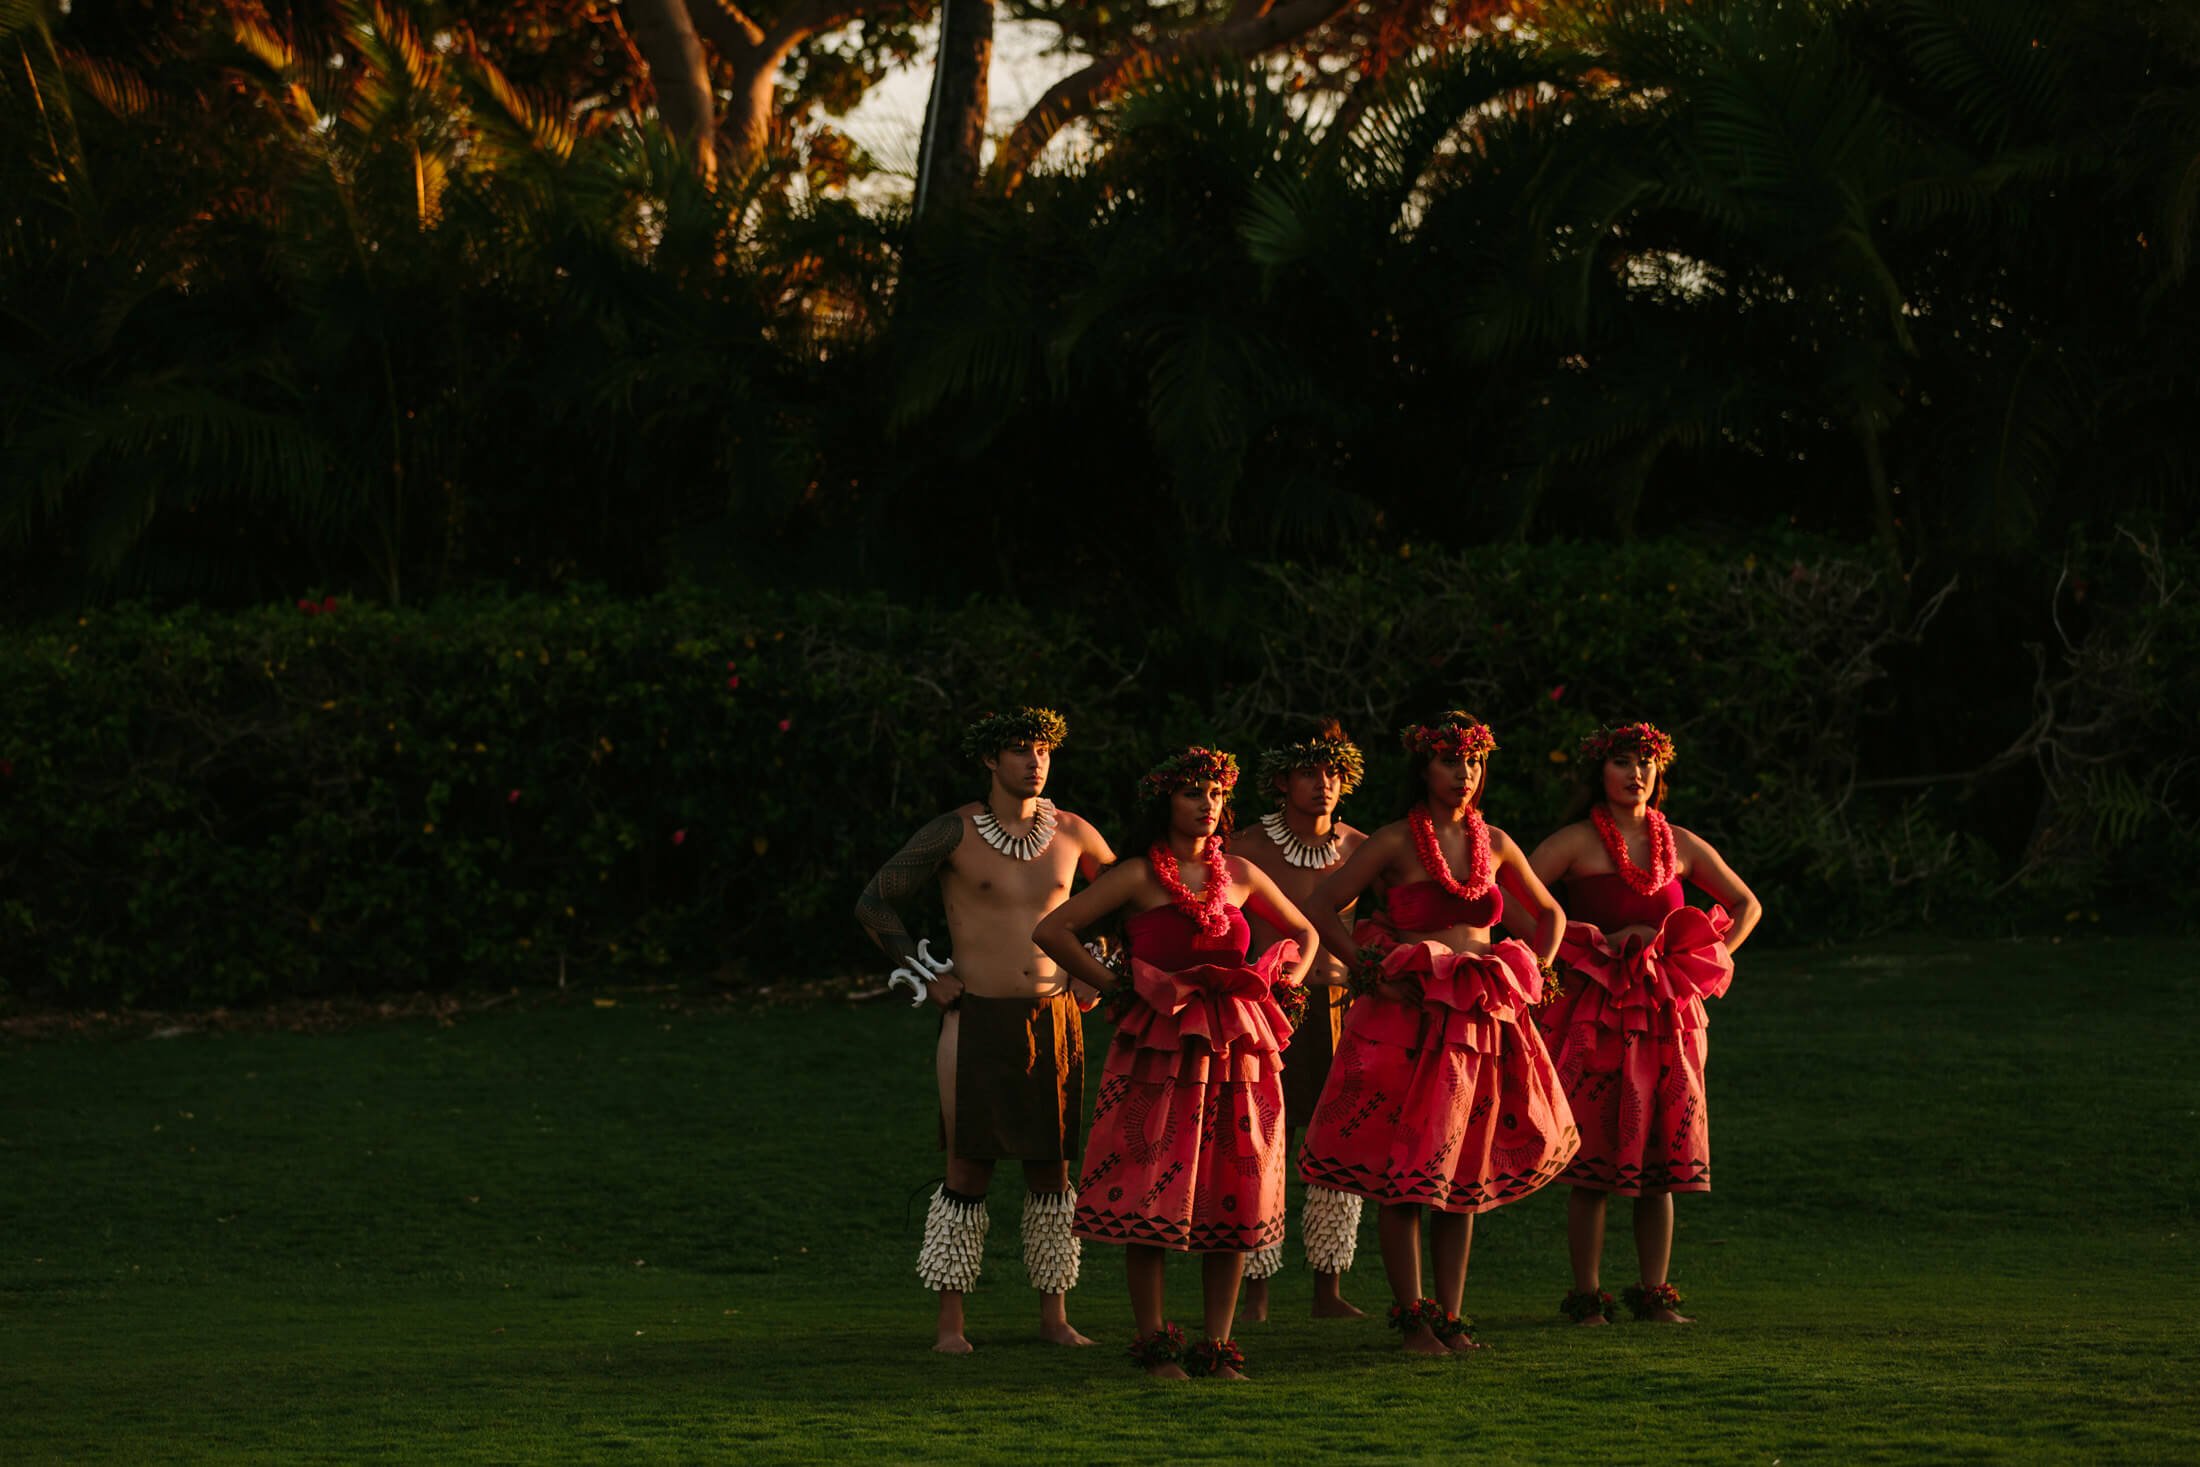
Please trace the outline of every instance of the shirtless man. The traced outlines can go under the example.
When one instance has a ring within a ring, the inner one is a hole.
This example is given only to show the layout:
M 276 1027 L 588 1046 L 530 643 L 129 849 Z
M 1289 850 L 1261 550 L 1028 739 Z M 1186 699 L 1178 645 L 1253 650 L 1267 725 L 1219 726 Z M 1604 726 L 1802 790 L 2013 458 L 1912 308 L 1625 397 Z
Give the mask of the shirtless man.
M 1274 797 L 1277 808 L 1237 834 L 1231 851 L 1267 874 L 1283 894 L 1303 910 L 1322 877 L 1342 864 L 1367 838 L 1364 832 L 1334 819 L 1340 800 L 1358 785 L 1364 773 L 1363 757 L 1335 719 L 1324 720 L 1305 740 L 1266 750 L 1259 757 L 1255 788 Z M 1302 1130 L 1319 1102 L 1348 1000 L 1346 968 L 1325 949 L 1307 978 L 1308 1007 L 1293 1034 L 1283 1070 L 1286 1128 Z M 1309 1184 L 1302 1205 L 1302 1238 L 1314 1280 L 1313 1317 L 1360 1317 L 1363 1312 L 1342 1298 L 1340 1274 L 1350 1267 L 1356 1249 L 1361 1198 Z M 1268 1280 L 1284 1265 L 1281 1241 L 1247 1257 L 1245 1307 L 1249 1320 L 1268 1319 Z M 1249 911 L 1254 957 L 1283 936 Z
M 1080 1244 L 1070 1231 L 1075 1202 L 1068 1166 L 1078 1153 L 1085 1067 L 1080 1007 L 1097 997 L 1072 985 L 1030 938 L 1038 920 L 1068 897 L 1074 875 L 1089 880 L 1116 858 L 1093 826 L 1042 798 L 1054 750 L 1067 738 L 1065 721 L 1050 708 L 1019 708 L 983 717 L 964 734 L 963 753 L 991 773 L 987 796 L 927 822 L 873 877 L 855 906 L 857 918 L 888 957 L 914 974 L 941 1015 L 936 1064 L 947 1180 L 933 1197 L 916 1271 L 939 1294 L 936 1351 L 968 1354 L 963 1295 L 977 1283 L 988 1220 L 985 1198 L 996 1160 L 1021 1161 L 1028 1190 L 1022 1220 L 1023 1255 L 1031 1283 L 1041 1292 L 1040 1336 L 1064 1346 L 1092 1344 L 1067 1321 L 1065 1296 L 1079 1276 Z M 944 899 L 953 963 L 924 962 L 896 907 L 936 876 Z

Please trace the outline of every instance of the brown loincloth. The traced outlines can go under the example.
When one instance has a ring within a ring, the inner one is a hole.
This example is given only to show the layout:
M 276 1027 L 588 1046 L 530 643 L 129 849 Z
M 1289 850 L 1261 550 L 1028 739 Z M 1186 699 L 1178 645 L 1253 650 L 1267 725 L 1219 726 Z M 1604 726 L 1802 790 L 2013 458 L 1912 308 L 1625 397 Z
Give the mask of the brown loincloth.
M 1081 1011 L 1067 994 L 1037 999 L 980 997 L 965 993 L 956 1005 L 960 1017 L 955 1080 L 955 1132 L 951 1154 L 966 1160 L 1058 1161 L 1078 1156 L 1082 1120 L 1085 1064 Z M 942 1145 L 947 1140 L 942 1116 Z
M 1303 1128 L 1312 1117 L 1326 1083 L 1342 1029 L 1343 1016 L 1350 1001 L 1349 990 L 1307 984 L 1308 1004 L 1303 1020 L 1293 1032 L 1284 1057 L 1283 1086 L 1286 1129 Z

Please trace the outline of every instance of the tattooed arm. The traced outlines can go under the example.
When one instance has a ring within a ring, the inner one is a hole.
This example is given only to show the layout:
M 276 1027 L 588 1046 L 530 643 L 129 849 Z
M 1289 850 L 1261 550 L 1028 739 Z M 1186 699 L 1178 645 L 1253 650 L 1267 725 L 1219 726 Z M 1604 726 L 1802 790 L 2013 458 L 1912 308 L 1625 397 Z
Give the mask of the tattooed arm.
M 927 823 L 871 878 L 856 903 L 855 916 L 877 946 L 897 965 L 915 964 L 918 944 L 910 936 L 896 905 L 934 878 L 940 866 L 950 857 L 962 839 L 963 823 L 961 815 L 949 812 Z M 960 983 L 948 975 L 931 985 L 931 995 L 945 1006 L 959 993 Z

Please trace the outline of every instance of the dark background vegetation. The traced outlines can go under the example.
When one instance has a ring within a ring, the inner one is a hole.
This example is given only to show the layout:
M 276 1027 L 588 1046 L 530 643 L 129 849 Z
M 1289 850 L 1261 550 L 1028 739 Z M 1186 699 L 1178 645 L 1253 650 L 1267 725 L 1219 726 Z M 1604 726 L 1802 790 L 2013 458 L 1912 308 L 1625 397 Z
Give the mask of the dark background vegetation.
M 1171 738 L 1267 739 L 1332 709 L 1377 751 L 1397 721 L 1464 700 L 1499 724 L 1499 819 L 1532 840 L 1558 812 L 1572 737 L 1598 719 L 1647 715 L 1681 733 L 1682 818 L 1722 842 L 1792 940 L 1899 923 L 2161 919 L 2189 912 L 2197 714 L 2193 564 L 2200 387 L 2200 26 L 2185 6 L 1980 0 L 1349 7 L 1261 59 L 1153 68 L 1095 108 L 1074 159 L 951 192 L 920 223 L 828 118 L 911 46 L 919 5 L 798 47 L 777 80 L 782 121 L 705 169 L 655 118 L 650 73 L 606 6 L 0 4 L 0 959 L 0 992 L 38 1001 L 180 1001 L 704 964 L 737 976 L 862 962 L 846 902 L 911 821 L 975 788 L 947 751 L 974 705 L 1033 696 L 1072 713 L 1063 801 L 1113 817 L 1126 779 Z M 1149 36 L 1064 34 L 1097 56 Z

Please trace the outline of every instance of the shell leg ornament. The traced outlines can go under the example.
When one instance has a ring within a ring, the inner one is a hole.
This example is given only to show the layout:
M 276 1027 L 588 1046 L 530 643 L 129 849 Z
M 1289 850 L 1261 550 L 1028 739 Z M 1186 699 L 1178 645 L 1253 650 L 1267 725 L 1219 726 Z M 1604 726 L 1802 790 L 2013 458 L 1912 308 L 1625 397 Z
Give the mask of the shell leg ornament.
M 1280 1240 L 1245 1255 L 1244 1277 L 1249 1280 L 1267 1280 L 1281 1271 L 1284 1265 L 1283 1242 Z
M 923 1284 L 937 1292 L 966 1292 L 976 1285 L 980 1272 L 989 1217 L 983 1197 L 966 1197 L 942 1187 L 936 1190 L 928 1211 L 924 1237 L 916 1269 Z
M 1306 1188 L 1302 1211 L 1302 1228 L 1308 1267 L 1317 1273 L 1340 1274 L 1349 1270 L 1355 1256 L 1363 1200 L 1357 1195 L 1310 1185 Z
M 1025 1200 L 1021 1230 L 1023 1257 L 1032 1287 L 1044 1294 L 1061 1295 L 1076 1287 L 1079 1278 L 1081 1261 L 1081 1242 L 1071 1230 L 1077 1195 L 1073 1187 L 1057 1193 L 1028 1193 Z

